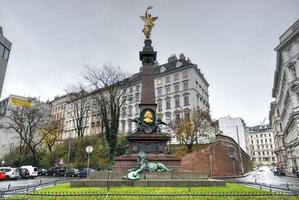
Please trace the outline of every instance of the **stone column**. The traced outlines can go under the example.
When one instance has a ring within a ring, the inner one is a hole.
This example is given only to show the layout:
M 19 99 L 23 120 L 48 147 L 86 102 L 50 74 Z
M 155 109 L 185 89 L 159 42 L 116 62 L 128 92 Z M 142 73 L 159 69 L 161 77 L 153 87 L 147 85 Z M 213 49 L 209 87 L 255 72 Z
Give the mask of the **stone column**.
M 154 79 L 154 75 L 153 68 L 155 59 L 156 61 L 156 56 L 157 52 L 153 50 L 153 48 L 151 45 L 152 41 L 150 39 L 146 39 L 144 42 L 145 46 L 143 47 L 143 51 L 139 52 L 140 59 L 142 62 L 142 87 L 141 98 L 141 102 L 139 106 L 141 114 L 145 108 L 149 108 L 153 110 L 155 114 L 157 105 L 155 101 L 155 94 Z

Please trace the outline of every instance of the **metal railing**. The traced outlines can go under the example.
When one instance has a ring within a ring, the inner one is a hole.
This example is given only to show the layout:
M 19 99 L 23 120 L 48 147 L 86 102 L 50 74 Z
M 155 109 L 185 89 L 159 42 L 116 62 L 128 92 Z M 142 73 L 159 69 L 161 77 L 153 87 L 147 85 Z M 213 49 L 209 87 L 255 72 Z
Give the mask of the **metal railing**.
M 146 193 L 111 193 L 110 188 L 111 187 L 107 187 L 107 192 L 45 192 L 37 190 L 38 189 L 47 187 L 62 183 L 67 183 L 71 180 L 57 180 L 49 182 L 41 183 L 24 187 L 11 188 L 9 184 L 8 189 L 0 191 L 0 199 L 8 196 L 21 195 L 35 197 L 33 196 L 46 197 L 73 197 L 71 196 L 80 197 L 94 197 L 99 196 L 108 198 L 109 196 L 130 197 L 191 197 L 189 198 L 196 197 L 255 197 L 270 197 L 275 196 L 280 197 L 287 196 L 285 197 L 291 196 L 299 198 L 299 191 L 291 189 L 289 186 L 285 187 L 281 187 L 259 183 L 252 182 L 234 181 L 225 181 L 228 183 L 233 183 L 255 187 L 261 189 L 256 192 L 242 192 L 234 193 L 230 192 L 216 193 L 211 192 L 207 193 L 200 193 L 192 192 L 192 187 L 187 187 L 185 193 L 162 194 Z

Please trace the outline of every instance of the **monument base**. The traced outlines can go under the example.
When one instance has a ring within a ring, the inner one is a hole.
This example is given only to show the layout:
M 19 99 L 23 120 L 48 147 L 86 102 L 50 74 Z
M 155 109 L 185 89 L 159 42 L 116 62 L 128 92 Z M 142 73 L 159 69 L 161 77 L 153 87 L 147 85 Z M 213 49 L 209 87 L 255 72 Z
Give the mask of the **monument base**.
M 127 155 L 119 156 L 114 159 L 115 163 L 112 169 L 114 171 L 126 171 L 129 169 L 136 168 L 137 164 L 137 155 L 141 150 L 147 154 L 147 158 L 149 162 L 157 162 L 162 163 L 168 168 L 175 171 L 181 171 L 181 159 L 176 158 L 172 155 L 168 154 L 167 142 L 169 141 L 170 137 L 162 133 L 156 133 L 148 134 L 136 133 L 126 137 L 128 141 L 128 150 Z
M 158 154 L 151 154 L 147 155 L 148 162 L 157 162 L 162 163 L 170 169 L 174 171 L 180 171 L 181 169 L 181 159 L 175 158 L 174 157 L 170 155 Z M 126 171 L 126 173 L 129 169 L 136 168 L 137 164 L 137 155 L 133 154 L 133 155 L 124 156 L 120 156 L 115 158 L 115 163 L 112 169 L 114 171 Z
M 89 178 L 84 180 L 77 180 L 71 181 L 71 187 L 123 187 L 121 186 L 128 187 L 162 187 L 160 186 L 167 187 L 190 187 L 213 186 L 226 186 L 225 182 L 218 180 L 208 179 L 208 173 L 196 172 L 147 172 L 140 174 L 140 180 L 126 180 L 122 178 L 127 174 L 127 172 L 121 171 L 95 171 L 91 172 Z
M 85 180 L 77 180 L 71 181 L 71 187 L 212 187 L 219 186 L 217 187 L 222 187 L 226 186 L 226 183 L 222 181 L 213 179 L 201 180 L 193 180 L 179 179 L 175 180 L 167 179 L 158 179 L 134 180 L 135 181 L 131 180 L 109 179 L 87 179 Z

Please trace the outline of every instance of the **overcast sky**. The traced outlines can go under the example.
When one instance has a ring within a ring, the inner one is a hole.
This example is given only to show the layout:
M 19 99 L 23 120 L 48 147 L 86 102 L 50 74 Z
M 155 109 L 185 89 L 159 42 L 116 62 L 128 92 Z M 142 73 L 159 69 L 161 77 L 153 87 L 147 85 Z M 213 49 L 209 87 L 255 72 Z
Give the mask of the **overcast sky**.
M 224 0 L 186 1 L 162 0 L 158 1 L 126 0 L 112 1 L 84 0 L 0 0 L 0 24 L 3 28 L 4 35 L 13 43 L 7 70 L 2 99 L 12 94 L 39 97 L 43 100 L 52 99 L 57 95 L 62 94 L 67 86 L 81 81 L 84 70 L 84 65 L 99 66 L 108 63 L 122 67 L 127 72 L 136 73 L 141 65 L 138 53 L 142 49 L 144 36 L 141 32 L 144 24 L 138 16 L 143 15 L 147 6 L 151 5 L 155 8 L 151 11 L 153 16 L 159 16 L 152 33 L 153 46 L 158 53 L 158 60 L 160 64 L 165 63 L 170 55 L 183 53 L 199 66 L 210 85 L 209 91 L 211 110 L 211 114 L 214 119 L 229 115 L 233 117 L 242 117 L 248 125 L 257 125 L 268 115 L 275 67 L 276 55 L 273 49 L 278 45 L 281 34 L 299 18 L 299 0 Z

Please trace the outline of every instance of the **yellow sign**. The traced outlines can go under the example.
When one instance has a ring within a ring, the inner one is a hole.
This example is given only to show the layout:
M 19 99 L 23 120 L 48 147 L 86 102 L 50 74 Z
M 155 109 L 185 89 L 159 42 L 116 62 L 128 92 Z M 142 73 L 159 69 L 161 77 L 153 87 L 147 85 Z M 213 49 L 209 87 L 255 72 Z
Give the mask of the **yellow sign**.
M 30 107 L 28 108 L 32 107 L 32 102 L 28 100 L 21 99 L 13 97 L 11 97 L 9 101 L 9 105 L 13 106 L 22 107 Z

